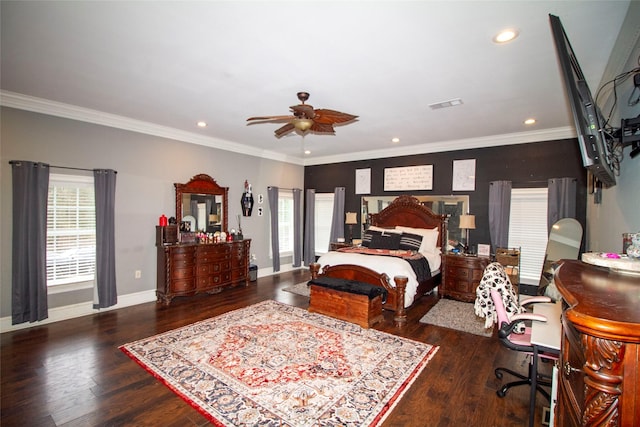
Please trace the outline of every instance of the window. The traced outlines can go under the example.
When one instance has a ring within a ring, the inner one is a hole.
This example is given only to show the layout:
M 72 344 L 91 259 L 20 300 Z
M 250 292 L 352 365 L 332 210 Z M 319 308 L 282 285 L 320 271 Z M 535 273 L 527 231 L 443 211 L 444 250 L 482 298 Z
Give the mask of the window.
M 294 226 L 293 221 L 294 217 L 293 196 L 293 191 L 280 190 L 278 200 L 278 216 L 279 238 L 279 248 L 281 256 L 289 256 L 293 255 L 294 239 Z
M 509 240 L 508 244 L 510 248 L 521 247 L 520 279 L 522 283 L 538 285 L 545 256 L 548 237 L 547 218 L 548 192 L 547 188 L 512 188 L 509 227 Z
M 93 177 L 51 174 L 49 182 L 47 218 L 47 242 L 46 253 L 47 275 L 47 286 L 52 286 L 83 282 L 93 281 L 95 273 L 96 244 L 95 203 Z
M 315 255 L 321 255 L 327 252 L 329 248 L 330 240 L 332 217 L 333 213 L 334 197 L 334 193 L 319 193 L 315 195 L 314 227 L 315 247 L 314 246 Z

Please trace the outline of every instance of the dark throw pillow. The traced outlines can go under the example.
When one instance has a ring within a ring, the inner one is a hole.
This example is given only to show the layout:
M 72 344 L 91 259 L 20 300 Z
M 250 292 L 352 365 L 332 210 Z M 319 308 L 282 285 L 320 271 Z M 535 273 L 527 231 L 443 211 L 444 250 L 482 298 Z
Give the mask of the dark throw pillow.
M 370 242 L 369 248 L 374 249 L 384 249 L 395 250 L 399 249 L 401 234 L 397 233 L 371 232 L 376 234 L 372 234 L 371 244 Z
M 382 233 L 381 232 L 369 230 L 366 230 L 362 238 L 362 243 L 360 244 L 364 247 L 370 247 L 372 240 L 373 236 L 375 235 L 379 235 Z
M 415 251 L 419 251 L 422 243 L 422 236 L 417 234 L 406 233 L 402 233 L 400 238 L 399 249 Z

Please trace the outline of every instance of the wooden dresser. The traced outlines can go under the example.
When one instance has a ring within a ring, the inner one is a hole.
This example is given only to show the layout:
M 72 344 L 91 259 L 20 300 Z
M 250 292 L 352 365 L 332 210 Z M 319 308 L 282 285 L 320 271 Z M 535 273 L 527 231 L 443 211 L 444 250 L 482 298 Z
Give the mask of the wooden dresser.
M 602 267 L 597 267 L 578 261 L 565 261 L 555 275 L 555 282 L 565 302 L 562 317 L 563 331 L 561 357 L 559 361 L 558 401 L 556 408 L 556 426 L 640 426 L 640 278 L 613 273 Z
M 443 296 L 447 296 L 453 299 L 468 302 L 473 302 L 476 298 L 476 289 L 483 275 L 484 269 L 490 262 L 489 257 L 468 256 L 453 254 L 445 254 L 443 258 L 443 282 L 439 291 Z
M 220 292 L 226 286 L 249 283 L 249 270 L 250 238 L 240 241 L 206 244 L 191 244 L 157 245 L 157 300 L 168 305 L 175 296 L 188 296 L 203 292 L 214 293 Z

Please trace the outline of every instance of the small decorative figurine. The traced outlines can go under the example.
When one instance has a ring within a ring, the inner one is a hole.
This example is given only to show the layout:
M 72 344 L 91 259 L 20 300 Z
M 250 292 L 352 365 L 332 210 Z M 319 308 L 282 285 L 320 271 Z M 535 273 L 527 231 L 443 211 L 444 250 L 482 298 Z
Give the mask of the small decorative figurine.
M 242 196 L 241 201 L 242 212 L 243 216 L 251 216 L 252 211 L 254 203 L 254 198 L 253 198 L 251 185 L 245 179 L 244 188 L 244 192 Z

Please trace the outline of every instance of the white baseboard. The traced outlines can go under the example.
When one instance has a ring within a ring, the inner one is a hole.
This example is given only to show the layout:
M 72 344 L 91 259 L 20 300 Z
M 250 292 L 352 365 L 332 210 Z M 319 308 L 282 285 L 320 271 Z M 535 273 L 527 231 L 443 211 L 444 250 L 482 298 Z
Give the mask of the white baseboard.
M 101 312 L 108 311 L 131 306 L 144 303 L 156 301 L 156 289 L 131 294 L 119 295 L 117 304 L 111 307 L 104 309 L 93 309 L 93 302 L 86 302 L 65 306 L 48 309 L 48 318 L 38 322 L 27 322 L 16 325 L 12 325 L 10 316 L 0 318 L 0 333 L 8 332 L 33 327 L 84 316 L 96 314 Z M 281 270 L 275 273 L 271 267 L 258 269 L 258 277 L 263 277 L 300 269 L 307 268 L 306 266 L 297 267 L 293 267 L 292 264 L 281 265 Z
M 117 304 L 111 307 L 104 309 L 93 309 L 93 302 L 86 302 L 65 306 L 48 309 L 48 318 L 38 322 L 27 322 L 15 325 L 11 325 L 11 316 L 0 318 L 0 333 L 18 330 L 47 324 L 79 317 L 96 314 L 101 312 L 108 311 L 144 303 L 156 301 L 156 289 L 131 294 L 119 295 Z

